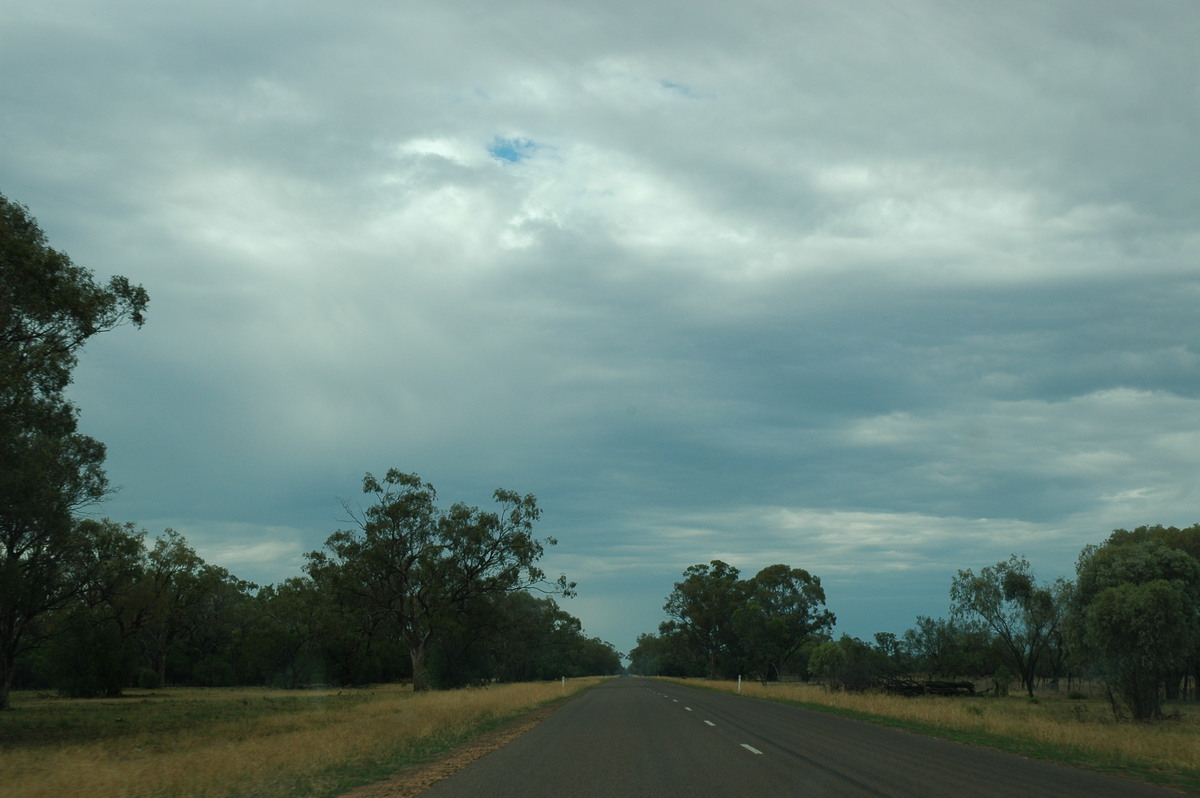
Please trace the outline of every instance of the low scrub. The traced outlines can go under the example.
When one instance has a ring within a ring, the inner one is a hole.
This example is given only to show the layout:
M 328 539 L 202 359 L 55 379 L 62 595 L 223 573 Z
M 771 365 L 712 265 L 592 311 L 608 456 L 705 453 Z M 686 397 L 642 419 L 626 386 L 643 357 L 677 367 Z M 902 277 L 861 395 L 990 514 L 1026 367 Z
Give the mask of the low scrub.
M 111 796 L 250 796 L 335 795 L 357 785 L 381 779 L 404 766 L 424 761 L 510 718 L 598 683 L 599 678 L 561 682 L 514 684 L 451 691 L 414 693 L 409 687 L 389 686 L 343 691 L 271 691 L 254 689 L 163 690 L 111 700 L 75 700 L 15 693 L 12 712 L 0 713 L 0 782 L 5 796 L 60 798 L 64 795 Z

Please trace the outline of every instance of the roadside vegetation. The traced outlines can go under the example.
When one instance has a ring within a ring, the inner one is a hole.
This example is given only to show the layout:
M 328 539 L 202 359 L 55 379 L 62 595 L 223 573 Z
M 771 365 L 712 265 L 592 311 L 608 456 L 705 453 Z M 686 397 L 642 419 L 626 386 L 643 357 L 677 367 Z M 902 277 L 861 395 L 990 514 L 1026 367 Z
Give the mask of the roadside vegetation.
M 85 795 L 91 798 L 159 796 L 333 796 L 359 785 L 376 782 L 407 766 L 425 762 L 506 721 L 599 683 L 600 678 L 502 685 L 444 691 L 414 692 L 409 686 L 393 685 L 351 690 L 179 689 L 132 691 L 122 699 L 77 700 L 30 692 L 14 692 L 12 712 L 0 713 L 0 784 L 5 795 L 33 798 Z
M 1038 582 L 1029 560 L 1016 555 L 980 570 L 960 569 L 950 582 L 948 618 L 917 617 L 915 626 L 902 635 L 879 631 L 871 642 L 844 635 L 835 640 L 830 633 L 836 618 L 824 608 L 825 597 L 818 577 L 782 564 L 769 566 L 750 579 L 742 579 L 737 568 L 718 560 L 689 567 L 663 604 L 668 618 L 655 634 L 641 634 L 629 656 L 631 673 L 653 676 L 728 678 L 744 675 L 760 681 L 817 680 L 834 689 L 857 691 L 890 686 L 922 692 L 913 675 L 948 683 L 984 683 L 999 697 L 1015 681 L 1031 700 L 1040 689 L 1089 681 L 1102 682 L 1113 719 L 1144 722 L 1168 720 L 1167 703 L 1200 699 L 1200 523 L 1189 527 L 1151 526 L 1114 530 L 1102 545 L 1086 545 L 1077 560 L 1075 581 Z
M 1200 794 L 1200 710 L 1194 703 L 1169 703 L 1171 720 L 1159 723 L 1128 723 L 1115 720 L 1101 686 L 1066 693 L 1040 692 L 1033 701 L 1026 696 L 981 694 L 974 697 L 904 697 L 873 691 L 830 690 L 827 686 L 812 683 L 743 681 L 739 690 L 743 696 L 782 702 L 870 721 L 1073 766 L 1129 777 Z M 738 682 L 694 679 L 669 679 L 682 684 L 733 693 L 739 692 Z

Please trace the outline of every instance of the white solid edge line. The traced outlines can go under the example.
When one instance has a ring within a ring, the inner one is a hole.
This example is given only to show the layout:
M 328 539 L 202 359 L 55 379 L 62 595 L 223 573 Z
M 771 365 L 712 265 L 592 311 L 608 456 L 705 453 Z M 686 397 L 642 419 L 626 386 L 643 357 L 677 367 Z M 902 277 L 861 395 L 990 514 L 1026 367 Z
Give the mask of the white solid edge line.
M 753 747 L 748 744 L 740 744 L 745 749 L 754 754 L 761 755 L 763 754 L 763 752 Z

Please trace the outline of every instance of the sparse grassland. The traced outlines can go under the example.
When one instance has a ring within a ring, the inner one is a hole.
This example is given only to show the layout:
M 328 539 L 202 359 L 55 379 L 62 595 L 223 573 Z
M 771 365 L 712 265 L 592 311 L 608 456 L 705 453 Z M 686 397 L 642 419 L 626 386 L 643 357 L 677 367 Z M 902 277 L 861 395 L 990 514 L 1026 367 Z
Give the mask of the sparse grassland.
M 860 718 L 925 733 L 1094 770 L 1123 775 L 1200 794 L 1200 708 L 1193 704 L 1169 705 L 1166 710 L 1179 716 L 1156 723 L 1116 723 L 1106 700 L 1096 697 L 1073 699 L 1062 693 L 1039 694 L 1034 701 L 1025 696 L 954 698 L 932 696 L 908 698 L 878 693 L 829 692 L 824 686 L 799 683 L 773 683 L 742 682 L 742 695 L 785 702 Z M 670 680 L 735 693 L 738 683 L 694 680 Z
M 149 796 L 329 796 L 384 777 L 404 766 L 424 761 L 508 719 L 598 683 L 598 678 L 546 683 L 499 685 L 486 688 L 414 694 L 409 687 L 389 686 L 341 691 L 273 691 L 258 689 L 163 690 L 111 700 L 71 700 L 26 693 L 14 694 L 13 711 L 0 714 L 0 792 L 14 798 L 86 795 L 90 798 Z

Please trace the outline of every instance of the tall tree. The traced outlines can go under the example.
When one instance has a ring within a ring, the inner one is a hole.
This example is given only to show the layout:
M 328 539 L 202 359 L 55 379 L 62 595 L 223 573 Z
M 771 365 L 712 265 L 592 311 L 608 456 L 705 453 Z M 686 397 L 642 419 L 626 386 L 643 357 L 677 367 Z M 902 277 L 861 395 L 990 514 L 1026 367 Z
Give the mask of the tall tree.
M 959 619 L 978 618 L 989 628 L 999 641 L 1031 697 L 1033 696 L 1039 658 L 1052 642 L 1062 619 L 1062 597 L 1066 584 L 1061 580 L 1053 586 L 1036 585 L 1028 560 L 1012 555 L 1010 559 L 982 568 L 977 576 L 969 569 L 960 571 L 953 580 L 950 592 L 952 614 Z
M 492 494 L 501 509 L 489 513 L 460 503 L 443 512 L 438 506 L 435 488 L 415 475 L 390 469 L 382 481 L 366 473 L 362 491 L 375 497 L 375 503 L 361 512 L 347 507 L 358 528 L 336 532 L 326 541 L 326 551 L 310 552 L 306 569 L 317 583 L 332 586 L 372 617 L 393 624 L 408 647 L 411 658 L 414 690 L 426 690 L 430 686 L 426 669 L 431 644 L 443 628 L 481 599 L 528 588 L 572 596 L 574 585 L 563 576 L 550 582 L 538 565 L 546 545 L 556 545 L 555 539 L 536 540 L 532 528 L 541 515 L 534 496 L 498 489 Z
M 113 277 L 105 287 L 96 282 L 91 274 L 51 247 L 27 209 L 0 195 L 0 709 L 8 709 L 15 657 L 43 639 L 37 630 L 42 617 L 69 604 L 81 589 L 77 569 L 89 548 L 88 529 L 74 522 L 77 510 L 101 499 L 109 490 L 102 466 L 106 450 L 101 443 L 77 431 L 78 409 L 64 397 L 81 347 L 95 335 L 129 322 L 141 327 L 148 298 L 146 292 L 123 277 Z
M 791 657 L 814 635 L 831 632 L 836 620 L 834 614 L 825 608 L 825 594 L 819 578 L 802 569 L 776 563 L 761 570 L 744 587 L 745 602 L 733 612 L 733 625 L 751 668 L 764 680 L 779 678 Z
M 664 610 L 675 625 L 708 660 L 708 678 L 715 679 L 719 677 L 719 660 L 735 641 L 732 622 L 734 614 L 744 599 L 744 584 L 739 580 L 739 569 L 720 560 L 714 560 L 709 563 L 692 565 L 685 570 L 683 579 L 676 583 L 664 606 Z
M 148 617 L 141 630 L 148 657 L 158 675 L 159 687 L 167 684 L 167 656 L 185 635 L 194 619 L 192 611 L 203 601 L 206 564 L 181 534 L 168 528 L 155 542 L 148 554 L 144 590 Z

